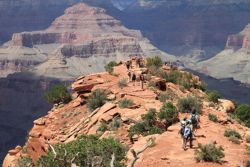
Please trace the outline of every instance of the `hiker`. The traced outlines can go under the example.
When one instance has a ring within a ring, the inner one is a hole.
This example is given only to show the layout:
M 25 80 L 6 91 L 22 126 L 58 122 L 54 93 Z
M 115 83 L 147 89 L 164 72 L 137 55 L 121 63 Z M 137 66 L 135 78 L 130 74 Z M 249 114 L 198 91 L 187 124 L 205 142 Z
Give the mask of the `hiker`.
M 136 66 L 139 67 L 140 67 L 140 58 L 138 57 L 136 57 Z
M 132 79 L 133 84 L 135 87 L 136 76 L 135 72 L 134 74 L 133 72 Z
M 193 129 L 191 121 L 189 121 L 191 120 L 187 121 L 184 131 L 183 138 L 183 149 L 186 150 L 187 141 L 189 140 L 190 144 L 190 148 L 192 148 L 193 133 Z
M 140 77 L 141 87 L 142 91 L 144 88 L 144 84 L 145 78 L 143 74 L 141 72 Z
M 128 80 L 130 83 L 131 79 L 131 72 L 129 70 L 128 74 L 129 80 Z
M 129 70 L 131 65 L 131 63 L 132 62 L 128 61 L 126 63 L 127 70 Z
M 182 119 L 181 122 L 180 129 L 178 133 L 180 134 L 182 138 L 183 138 L 185 127 L 187 123 L 187 117 L 184 117 L 183 121 Z
M 190 120 L 193 126 L 194 131 L 198 128 L 199 118 L 199 117 L 194 110 L 191 112 L 190 119 Z

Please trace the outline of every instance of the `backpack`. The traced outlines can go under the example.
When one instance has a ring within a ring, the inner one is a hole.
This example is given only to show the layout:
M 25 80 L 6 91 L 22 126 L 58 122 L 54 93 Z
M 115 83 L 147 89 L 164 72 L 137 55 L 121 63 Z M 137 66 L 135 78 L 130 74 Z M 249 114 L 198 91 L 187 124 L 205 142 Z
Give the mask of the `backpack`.
M 187 138 L 191 133 L 191 127 L 188 125 L 187 125 L 184 130 L 184 137 Z
M 186 121 L 181 121 L 180 132 L 180 133 L 183 137 L 184 133 L 186 124 Z
M 190 119 L 192 123 L 193 124 L 197 124 L 197 118 L 196 114 L 191 114 L 191 118 Z

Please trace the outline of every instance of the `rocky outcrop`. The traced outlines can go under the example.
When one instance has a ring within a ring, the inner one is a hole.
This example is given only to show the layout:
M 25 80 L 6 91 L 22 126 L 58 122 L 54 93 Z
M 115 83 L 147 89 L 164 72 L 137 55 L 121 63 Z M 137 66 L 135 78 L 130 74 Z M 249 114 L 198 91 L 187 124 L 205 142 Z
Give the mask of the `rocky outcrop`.
M 115 118 L 120 120 L 120 127 L 116 130 L 106 130 L 99 138 L 113 137 L 119 140 L 131 149 L 139 150 L 150 138 L 154 138 L 156 143 L 153 147 L 146 151 L 141 153 L 140 157 L 134 166 L 156 166 L 154 165 L 163 166 L 167 163 L 171 166 L 181 166 L 185 164 L 196 167 L 204 166 L 204 163 L 198 163 L 193 159 L 194 152 L 193 148 L 186 151 L 181 150 L 181 143 L 175 141 L 181 141 L 181 137 L 178 134 L 179 124 L 175 124 L 169 127 L 167 131 L 161 134 L 145 137 L 140 135 L 134 136 L 135 141 L 131 143 L 131 139 L 128 136 L 128 129 L 136 122 L 141 121 L 141 115 L 147 113 L 150 108 L 157 108 L 157 113 L 163 104 L 157 97 L 163 91 L 157 88 L 152 89 L 148 83 L 160 81 L 167 89 L 172 91 L 177 95 L 172 99 L 168 101 L 176 105 L 178 98 L 185 97 L 192 95 L 198 95 L 202 100 L 207 95 L 199 89 L 182 90 L 180 86 L 173 83 L 168 83 L 161 78 L 152 75 L 146 82 L 143 90 L 138 82 L 134 84 L 130 81 L 127 86 L 120 88 L 118 82 L 123 79 L 127 79 L 127 71 L 125 62 L 121 62 L 119 65 L 114 67 L 115 76 L 107 73 L 101 73 L 88 75 L 77 78 L 72 85 L 74 92 L 74 99 L 69 103 L 62 106 L 56 106 L 48 112 L 48 115 L 34 121 L 34 125 L 28 135 L 28 139 L 26 143 L 23 147 L 18 147 L 8 152 L 4 162 L 3 167 L 15 166 L 19 157 L 31 157 L 34 162 L 38 160 L 40 156 L 45 154 L 48 150 L 48 144 L 67 143 L 76 139 L 78 135 L 87 134 L 99 134 L 98 128 L 101 122 L 109 123 Z M 226 124 L 214 123 L 208 120 L 208 114 L 212 113 L 217 115 L 219 122 L 224 122 L 227 112 L 218 112 L 216 108 L 220 108 L 226 111 L 234 110 L 233 106 L 231 101 L 221 99 L 219 104 L 215 104 L 217 107 L 212 107 L 208 102 L 202 101 L 202 112 L 200 125 L 202 129 L 197 130 L 196 135 L 206 137 L 197 137 L 193 144 L 197 147 L 198 143 L 206 144 L 212 141 L 210 139 L 216 140 L 217 144 L 225 146 L 225 160 L 228 166 L 235 166 L 247 159 L 250 157 L 243 153 L 245 146 L 245 142 L 236 145 L 226 139 L 223 135 L 224 130 L 228 127 L 236 129 L 243 135 L 249 130 L 236 122 L 227 122 Z M 88 111 L 86 101 L 92 92 L 98 89 L 105 89 L 109 97 L 107 103 L 91 112 Z M 130 99 L 136 104 L 127 108 L 120 108 L 118 102 L 123 99 Z M 133 65 L 131 71 L 137 75 L 141 74 L 144 68 L 138 68 Z M 164 65 L 163 70 L 168 73 L 171 68 Z M 132 154 L 128 152 L 128 160 L 132 159 Z M 187 114 L 180 114 L 182 119 Z M 135 60 L 132 58 L 132 64 L 135 64 Z M 193 79 L 200 79 L 197 77 L 193 76 Z

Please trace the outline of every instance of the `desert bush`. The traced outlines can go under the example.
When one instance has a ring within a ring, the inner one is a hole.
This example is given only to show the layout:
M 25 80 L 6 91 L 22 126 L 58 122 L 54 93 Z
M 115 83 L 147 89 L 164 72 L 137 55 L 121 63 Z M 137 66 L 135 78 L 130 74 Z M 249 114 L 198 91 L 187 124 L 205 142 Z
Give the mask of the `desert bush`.
M 45 93 L 45 97 L 48 102 L 51 103 L 55 104 L 62 103 L 67 103 L 71 100 L 71 96 L 67 89 L 64 85 L 60 84 L 61 85 L 56 85 L 54 86 Z
M 164 103 L 160 110 L 160 113 L 159 111 L 158 116 L 160 120 L 164 120 L 165 122 L 165 126 L 166 128 L 176 122 L 178 122 L 178 111 L 177 111 L 175 106 L 171 103 L 167 102 L 169 103 Z
M 148 84 L 148 87 L 156 88 L 156 83 L 154 81 L 150 81 Z
M 118 64 L 114 61 L 112 61 L 110 62 L 104 66 L 105 70 L 110 73 L 114 72 L 113 71 L 113 67 L 117 65 Z
M 100 132 L 102 135 L 105 131 L 109 130 L 107 129 L 109 128 L 107 123 L 103 122 L 102 121 L 97 129 L 97 132 Z
M 34 166 L 31 158 L 29 157 L 22 157 L 18 159 L 18 163 L 19 167 L 33 167 Z
M 193 111 L 197 113 L 201 113 L 202 104 L 201 104 L 199 100 L 195 97 L 188 96 L 188 97 L 183 98 L 179 99 L 177 103 L 178 109 L 180 112 L 185 113 L 189 113 Z
M 142 120 L 142 122 L 137 123 L 129 128 L 129 136 L 131 137 L 136 134 L 145 136 L 148 135 L 157 134 L 161 134 L 162 132 L 162 130 L 158 127 L 156 126 L 157 122 L 157 114 L 156 109 L 150 108 L 152 109 L 149 109 L 148 113 L 144 114 L 141 116 Z
M 150 127 L 154 125 L 155 125 L 155 124 L 157 120 L 157 114 L 156 109 L 152 108 L 150 108 L 148 112 L 148 113 L 142 115 L 141 117 L 145 124 Z
M 250 155 L 250 146 L 246 146 L 246 154 Z
M 240 133 L 233 129 L 226 129 L 224 133 L 224 136 L 227 137 L 232 137 L 233 136 L 239 139 L 241 139 L 241 135 L 239 134 Z
M 37 166 L 48 167 L 71 167 L 71 160 L 75 158 L 74 163 L 78 166 L 94 166 L 94 163 L 99 164 L 98 166 L 106 167 L 110 167 L 111 158 L 113 153 L 115 154 L 114 166 L 119 167 L 123 167 L 124 165 L 122 161 L 125 157 L 126 153 L 126 148 L 118 141 L 112 138 L 98 139 L 98 137 L 92 135 L 88 136 L 84 135 L 73 141 L 66 144 L 63 143 L 55 145 L 54 147 L 57 154 L 56 160 L 51 149 L 46 155 L 40 157 L 37 163 Z M 67 154 L 65 157 L 65 149 Z
M 208 144 L 204 145 L 200 144 L 199 143 L 197 151 L 196 149 L 195 152 L 195 158 L 198 162 L 202 161 L 209 162 L 221 163 L 222 162 L 221 159 L 225 156 L 224 151 L 225 150 L 221 147 L 222 146 L 218 147 L 214 144 Z
M 235 144 L 240 144 L 240 142 L 239 138 L 235 137 L 236 136 L 231 136 L 227 139 L 230 141 Z
M 246 135 L 246 142 L 249 143 L 250 143 L 250 134 Z
M 147 62 L 146 66 L 149 67 L 158 67 L 158 68 L 162 66 L 162 61 L 160 57 L 156 56 L 155 57 L 149 58 L 147 58 Z
M 217 122 L 218 122 L 218 119 L 216 115 L 209 113 L 208 117 L 210 121 Z
M 94 91 L 93 91 L 87 100 L 87 105 L 90 111 L 93 111 L 98 108 L 102 106 L 106 103 L 107 99 L 107 91 L 103 89 L 98 89 Z
M 239 105 L 236 109 L 234 113 L 235 113 L 236 118 L 237 118 L 242 122 L 248 127 L 250 128 L 250 106 L 246 104 L 243 104 Z
M 124 78 L 124 79 L 119 80 L 118 84 L 119 88 L 123 88 L 127 86 L 128 85 L 127 81 L 128 80 Z
M 117 130 L 121 125 L 121 119 L 119 118 L 115 118 L 111 120 L 113 121 L 110 123 L 110 126 L 111 130 Z
M 159 100 L 162 102 L 166 102 L 166 100 L 173 100 L 176 96 L 176 94 L 172 91 L 167 89 L 165 92 L 161 92 L 159 96 Z
M 119 101 L 119 107 L 122 108 L 128 108 L 134 105 L 134 102 L 132 100 L 128 99 L 123 99 Z
M 222 97 L 221 96 L 217 91 L 207 91 L 206 94 L 207 92 L 207 97 L 209 101 L 216 103 L 218 103 L 218 99 Z

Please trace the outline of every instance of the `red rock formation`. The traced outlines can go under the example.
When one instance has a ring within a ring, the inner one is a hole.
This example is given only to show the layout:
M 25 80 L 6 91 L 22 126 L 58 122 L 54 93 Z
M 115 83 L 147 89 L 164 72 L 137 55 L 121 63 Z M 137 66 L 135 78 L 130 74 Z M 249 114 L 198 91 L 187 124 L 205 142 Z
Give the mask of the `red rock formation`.
M 156 98 L 161 91 L 157 89 L 152 89 L 147 86 L 150 81 L 158 81 L 165 82 L 161 79 L 153 76 L 145 83 L 145 89 L 142 90 L 138 81 L 133 87 L 133 83 L 128 83 L 128 87 L 120 88 L 118 82 L 122 79 L 127 78 L 127 70 L 124 62 L 113 69 L 116 76 L 105 73 L 94 74 L 85 76 L 79 78 L 72 84 L 72 88 L 75 92 L 74 95 L 75 99 L 63 106 L 54 108 L 44 117 L 34 121 L 34 126 L 29 133 L 29 137 L 27 142 L 23 148 L 18 147 L 10 151 L 6 157 L 4 162 L 3 167 L 11 167 L 15 165 L 17 159 L 21 156 L 30 156 L 35 161 L 47 152 L 48 148 L 47 142 L 53 144 L 60 143 L 66 143 L 76 139 L 77 136 L 83 134 L 97 134 L 98 124 L 103 121 L 109 123 L 113 118 L 117 116 L 121 118 L 121 127 L 116 131 L 106 131 L 100 138 L 112 136 L 129 146 L 129 148 L 137 149 L 144 145 L 149 137 L 137 136 L 138 141 L 133 144 L 128 137 L 128 128 L 134 124 L 127 120 L 141 121 L 141 115 L 146 113 L 151 108 L 156 108 L 158 111 L 163 104 Z M 204 138 L 196 137 L 195 146 L 199 143 L 208 143 L 214 140 L 224 147 L 228 166 L 235 166 L 243 160 L 250 157 L 242 153 L 246 146 L 243 140 L 241 144 L 237 145 L 230 142 L 223 135 L 224 128 L 231 127 L 236 129 L 244 136 L 248 129 L 235 122 L 228 124 L 226 117 L 227 112 L 234 109 L 234 105 L 229 100 L 219 100 L 222 102 L 217 106 L 221 112 L 218 112 L 216 108 L 210 106 L 207 102 L 203 101 L 203 114 L 201 117 L 201 125 L 202 129 L 198 129 L 197 134 L 207 136 Z M 181 137 L 178 134 L 179 125 L 175 124 L 169 128 L 168 131 L 160 135 L 156 135 L 150 136 L 156 138 L 156 145 L 143 153 L 140 157 L 135 166 L 142 167 L 147 166 L 154 167 L 155 165 L 162 166 L 168 165 L 169 166 L 182 166 L 185 164 L 196 167 L 206 165 L 203 163 L 196 163 L 193 158 L 194 154 L 194 150 L 190 149 L 185 152 L 181 148 L 181 143 L 175 141 L 180 141 Z M 104 89 L 108 90 L 110 100 L 101 107 L 90 113 L 88 111 L 86 104 L 84 101 L 91 93 L 89 92 L 98 89 Z M 187 90 L 181 90 L 180 86 L 170 83 L 164 83 L 167 89 L 173 91 L 177 96 L 170 101 L 175 105 L 179 98 L 195 94 L 203 99 L 206 95 L 200 90 L 195 89 Z M 118 101 L 125 98 L 133 100 L 136 105 L 129 108 L 121 109 L 118 104 Z M 208 120 L 208 113 L 212 113 L 217 115 L 220 123 L 215 124 Z M 139 75 L 142 69 L 132 67 L 132 71 Z M 169 68 L 165 67 L 162 69 L 169 72 Z M 129 152 L 128 159 L 132 158 Z M 199 80 L 198 76 L 192 78 Z M 180 117 L 184 116 L 182 113 Z

